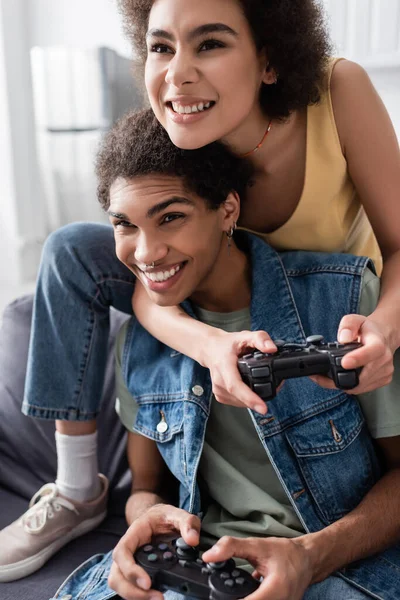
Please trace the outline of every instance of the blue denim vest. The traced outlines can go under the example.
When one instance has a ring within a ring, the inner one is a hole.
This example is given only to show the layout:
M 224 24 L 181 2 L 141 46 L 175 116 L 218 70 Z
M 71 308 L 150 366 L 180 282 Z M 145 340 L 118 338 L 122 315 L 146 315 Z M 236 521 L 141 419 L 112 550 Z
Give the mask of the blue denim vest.
M 357 399 L 341 391 L 323 389 L 307 378 L 286 381 L 277 398 L 268 402 L 268 412 L 266 417 L 250 411 L 256 432 L 306 532 L 315 532 L 344 516 L 356 506 L 381 476 L 380 466 Z M 180 483 L 180 506 L 193 513 L 201 514 L 201 499 L 196 477 L 204 440 L 212 393 L 209 371 L 194 361 L 164 345 L 154 338 L 133 318 L 129 324 L 123 356 L 124 375 L 129 389 L 140 407 L 134 427 L 137 432 L 155 441 L 167 465 Z M 235 240 L 248 253 L 252 266 L 251 322 L 253 330 L 265 330 L 274 338 L 303 343 L 308 335 L 322 334 L 327 341 L 335 340 L 339 322 L 343 315 L 358 312 L 362 275 L 367 266 L 373 268 L 368 258 L 347 255 L 306 252 L 278 253 L 257 237 L 240 231 Z M 397 600 L 400 596 L 400 545 L 344 569 L 339 574 L 375 598 Z M 105 578 L 110 562 L 107 556 L 103 561 L 100 556 L 90 564 L 97 565 L 96 580 L 100 583 L 85 597 L 89 600 L 103 600 L 110 597 Z M 162 417 L 168 426 L 162 433 L 156 429 Z M 184 308 L 194 317 L 190 302 L 184 302 Z

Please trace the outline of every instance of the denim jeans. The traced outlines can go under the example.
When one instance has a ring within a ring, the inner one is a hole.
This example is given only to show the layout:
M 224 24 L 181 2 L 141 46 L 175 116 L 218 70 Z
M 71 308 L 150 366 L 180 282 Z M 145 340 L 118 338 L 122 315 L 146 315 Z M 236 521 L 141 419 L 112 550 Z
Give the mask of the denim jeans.
M 112 306 L 128 314 L 132 313 L 131 302 L 135 277 L 116 257 L 113 230 L 107 225 L 88 223 L 76 223 L 62 228 L 50 235 L 44 247 L 39 273 L 34 306 L 23 410 L 26 415 L 45 419 L 88 420 L 95 418 L 98 412 L 103 386 L 109 331 L 109 310 Z

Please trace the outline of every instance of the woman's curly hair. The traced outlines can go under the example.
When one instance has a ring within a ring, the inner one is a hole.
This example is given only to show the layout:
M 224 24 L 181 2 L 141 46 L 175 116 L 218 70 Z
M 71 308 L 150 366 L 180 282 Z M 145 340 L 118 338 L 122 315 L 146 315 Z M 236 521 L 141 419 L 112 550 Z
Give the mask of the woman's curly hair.
M 132 111 L 123 116 L 105 135 L 97 155 L 95 166 L 98 180 L 97 197 L 103 209 L 108 210 L 110 203 L 110 188 L 119 177 L 128 180 L 143 176 L 154 175 L 164 175 L 181 178 L 186 189 L 193 192 L 206 201 L 209 209 L 217 209 L 226 199 L 230 192 L 236 192 L 243 197 L 245 188 L 253 174 L 253 168 L 247 160 L 237 156 L 221 142 L 215 142 L 194 150 L 183 150 L 176 147 L 171 141 L 167 133 L 155 117 L 151 109 L 146 109 L 141 111 Z
M 278 77 L 277 84 L 261 86 L 260 104 L 271 118 L 285 118 L 293 111 L 319 101 L 327 63 L 332 52 L 332 48 L 325 24 L 324 14 L 319 0 L 238 0 L 249 23 L 258 50 L 266 49 L 269 62 L 269 68 L 274 70 Z M 146 37 L 148 22 L 153 0 L 116 0 L 123 18 L 124 30 L 143 64 L 147 56 Z

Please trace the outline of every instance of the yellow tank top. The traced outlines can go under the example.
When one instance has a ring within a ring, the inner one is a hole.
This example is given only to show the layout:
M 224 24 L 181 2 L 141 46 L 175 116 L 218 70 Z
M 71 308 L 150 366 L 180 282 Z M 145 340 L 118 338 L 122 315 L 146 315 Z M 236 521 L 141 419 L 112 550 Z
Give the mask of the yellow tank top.
M 361 204 L 347 169 L 347 164 L 343 155 L 333 113 L 330 90 L 330 81 L 333 68 L 339 59 L 333 59 L 331 63 L 320 102 L 307 108 L 307 133 L 305 179 L 302 195 L 298 205 L 293 214 L 283 226 L 269 234 L 258 234 L 277 250 L 302 250 L 328 252 L 340 252 L 366 256 L 373 258 L 379 276 L 382 269 L 382 260 L 381 253 L 370 223 Z

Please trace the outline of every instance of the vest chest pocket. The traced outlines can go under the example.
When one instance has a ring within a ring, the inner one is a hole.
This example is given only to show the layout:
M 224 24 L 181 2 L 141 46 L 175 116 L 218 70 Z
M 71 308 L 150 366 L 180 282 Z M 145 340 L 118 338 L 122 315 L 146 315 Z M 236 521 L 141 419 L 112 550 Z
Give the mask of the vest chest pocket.
M 171 471 L 180 482 L 184 481 L 186 476 L 186 461 L 184 439 L 184 401 L 154 401 L 148 402 L 138 401 L 139 407 L 135 423 L 134 430 L 138 433 L 147 437 L 155 441 L 162 456 Z
M 355 398 L 346 396 L 343 402 L 333 408 L 308 419 L 303 423 L 298 424 L 286 432 L 287 439 L 292 448 L 304 479 L 324 522 L 331 523 L 339 519 L 356 507 L 380 476 L 380 467 L 374 448 L 372 439 L 366 426 L 362 412 Z
M 179 434 L 183 429 L 183 401 L 155 401 L 148 402 L 138 401 L 139 407 L 135 423 L 135 430 L 139 433 L 156 441 L 162 443 L 171 441 L 175 435 Z

